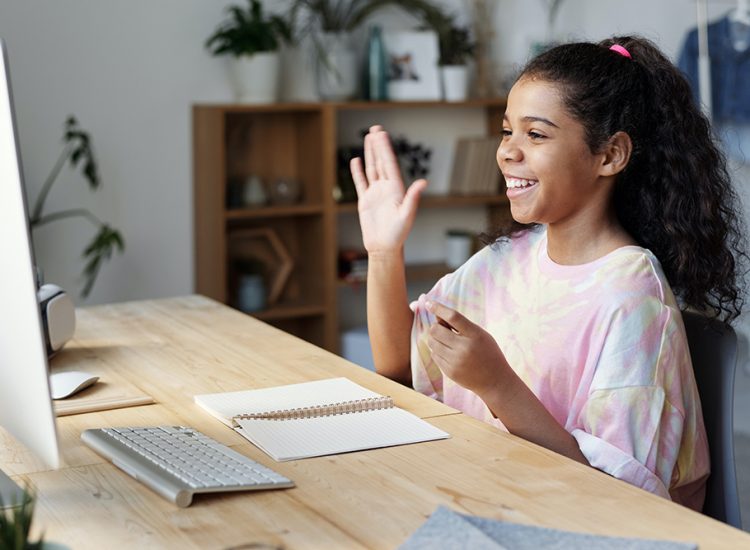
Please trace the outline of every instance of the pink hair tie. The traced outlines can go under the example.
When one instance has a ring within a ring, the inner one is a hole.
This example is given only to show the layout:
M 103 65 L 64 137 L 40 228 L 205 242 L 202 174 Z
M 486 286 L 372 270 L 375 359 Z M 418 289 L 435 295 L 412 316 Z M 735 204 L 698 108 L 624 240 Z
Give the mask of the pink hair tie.
M 621 55 L 630 59 L 632 58 L 631 55 L 626 48 L 618 44 L 613 44 L 609 49 L 616 52 Z

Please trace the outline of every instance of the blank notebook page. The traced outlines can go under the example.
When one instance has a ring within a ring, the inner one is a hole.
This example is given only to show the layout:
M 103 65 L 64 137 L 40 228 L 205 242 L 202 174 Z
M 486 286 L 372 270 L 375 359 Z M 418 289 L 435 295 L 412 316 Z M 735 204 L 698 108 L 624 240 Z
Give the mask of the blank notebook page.
M 396 408 L 385 409 L 315 418 L 287 420 L 238 419 L 240 427 L 237 431 L 278 461 L 282 461 L 420 442 L 448 438 L 448 434 L 406 411 Z

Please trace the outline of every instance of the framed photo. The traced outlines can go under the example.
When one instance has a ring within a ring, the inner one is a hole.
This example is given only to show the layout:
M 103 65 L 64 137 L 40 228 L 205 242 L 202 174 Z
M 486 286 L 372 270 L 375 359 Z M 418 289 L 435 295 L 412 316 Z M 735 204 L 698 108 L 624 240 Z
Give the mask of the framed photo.
M 387 53 L 388 75 L 388 99 L 396 101 L 419 100 L 441 100 L 438 64 L 439 55 L 437 34 L 432 31 L 391 31 L 384 33 L 385 48 Z

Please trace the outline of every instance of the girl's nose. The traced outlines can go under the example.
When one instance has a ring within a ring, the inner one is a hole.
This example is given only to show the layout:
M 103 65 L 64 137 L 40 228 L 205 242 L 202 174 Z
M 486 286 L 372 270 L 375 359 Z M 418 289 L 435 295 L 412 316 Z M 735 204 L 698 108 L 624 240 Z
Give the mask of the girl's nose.
M 520 149 L 515 143 L 515 141 L 512 136 L 507 136 L 502 139 L 497 151 L 496 157 L 497 161 L 500 166 L 505 162 L 519 162 L 523 157 L 522 151 Z

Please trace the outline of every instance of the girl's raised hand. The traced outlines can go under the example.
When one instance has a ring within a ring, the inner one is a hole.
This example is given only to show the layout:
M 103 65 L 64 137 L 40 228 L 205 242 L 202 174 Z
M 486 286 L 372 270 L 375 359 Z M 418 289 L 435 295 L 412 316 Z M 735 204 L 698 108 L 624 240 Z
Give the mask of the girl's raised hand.
M 416 180 L 405 192 L 399 166 L 388 136 L 381 126 L 373 126 L 365 137 L 365 166 L 363 170 L 361 158 L 352 159 L 350 166 L 358 197 L 358 211 L 365 249 L 371 254 L 397 251 L 404 245 L 413 224 L 420 194 L 427 184 L 425 179 Z
M 472 391 L 481 397 L 500 388 L 507 382 L 514 382 L 515 376 L 497 343 L 491 334 L 469 320 L 457 311 L 436 302 L 427 302 L 427 309 L 436 316 L 438 322 L 431 326 L 427 344 L 432 354 L 432 359 L 444 374 L 458 384 Z

